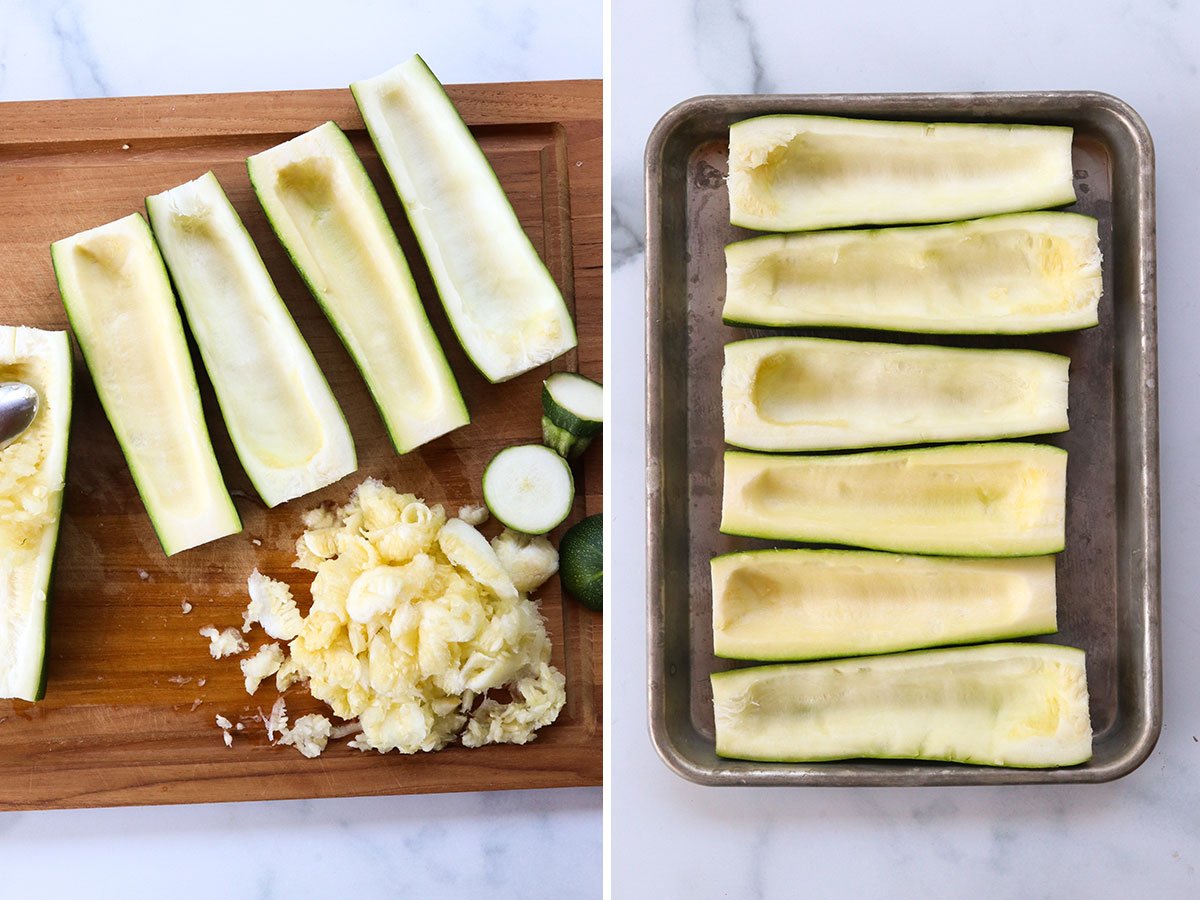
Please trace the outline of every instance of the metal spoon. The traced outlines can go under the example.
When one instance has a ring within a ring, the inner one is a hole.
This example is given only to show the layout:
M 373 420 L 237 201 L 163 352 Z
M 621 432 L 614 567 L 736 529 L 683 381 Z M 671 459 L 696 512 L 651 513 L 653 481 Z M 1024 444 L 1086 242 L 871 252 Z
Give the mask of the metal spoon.
M 0 386 L 0 450 L 4 449 L 24 433 L 34 420 L 39 409 L 39 397 L 36 389 L 29 385 L 19 382 L 2 382 Z

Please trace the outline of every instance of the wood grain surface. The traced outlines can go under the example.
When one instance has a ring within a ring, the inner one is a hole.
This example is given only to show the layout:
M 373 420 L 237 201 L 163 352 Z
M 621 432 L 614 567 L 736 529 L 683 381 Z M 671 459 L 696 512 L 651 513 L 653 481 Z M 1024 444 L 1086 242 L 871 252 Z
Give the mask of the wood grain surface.
M 602 113 L 599 81 L 449 86 L 449 92 L 495 168 L 523 224 L 572 305 L 580 338 L 578 350 L 504 385 L 491 385 L 473 368 L 451 333 L 393 188 L 374 152 L 348 90 L 132 98 L 2 104 L 0 114 L 0 322 L 50 328 L 67 326 L 50 265 L 50 242 L 142 209 L 143 199 L 213 169 L 243 219 L 348 418 L 360 457 L 359 472 L 317 493 L 267 511 L 237 461 L 202 368 L 197 366 L 209 428 L 245 531 L 167 559 L 159 546 L 77 350 L 76 391 L 64 512 L 53 588 L 48 690 L 43 703 L 0 700 L 0 809 L 27 809 L 593 785 L 601 780 L 601 617 L 562 597 L 555 577 L 539 593 L 559 666 L 567 676 L 568 703 L 559 719 L 530 744 L 412 755 L 361 753 L 335 741 L 317 761 L 269 744 L 257 711 L 269 709 L 277 694 L 268 681 L 254 698 L 245 693 L 236 659 L 211 660 L 200 627 L 240 625 L 247 576 L 253 567 L 289 583 L 304 608 L 311 574 L 290 567 L 302 512 L 327 500 L 342 502 L 363 478 L 373 476 L 451 508 L 481 502 L 480 477 L 489 457 L 506 445 L 540 440 L 540 385 L 550 370 L 578 370 L 599 380 L 602 366 Z M 368 168 L 412 266 L 425 304 L 467 400 L 473 424 L 403 456 L 395 455 L 358 372 L 281 249 L 250 189 L 243 160 L 331 118 L 347 131 Z M 601 510 L 602 458 L 597 445 L 575 467 L 578 499 L 569 522 Z M 286 693 L 292 718 L 321 707 L 297 686 Z M 218 713 L 245 725 L 227 750 L 213 719 Z M 267 639 L 256 631 L 252 648 Z

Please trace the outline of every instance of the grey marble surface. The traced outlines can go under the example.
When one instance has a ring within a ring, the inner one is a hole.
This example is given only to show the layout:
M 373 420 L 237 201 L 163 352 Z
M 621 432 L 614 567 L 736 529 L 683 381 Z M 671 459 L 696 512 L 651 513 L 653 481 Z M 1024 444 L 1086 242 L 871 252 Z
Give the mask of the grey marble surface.
M 613 0 L 613 180 L 612 375 L 614 444 L 623 448 L 613 461 L 611 502 L 623 526 L 614 530 L 613 559 L 630 561 L 644 556 L 643 398 L 644 320 L 642 150 L 652 125 L 673 103 L 703 93 L 1084 89 L 1112 92 L 1131 103 L 1148 121 L 1157 150 L 1159 272 L 1165 723 L 1154 755 L 1134 774 L 1111 785 L 1001 789 L 712 789 L 680 781 L 653 754 L 646 728 L 644 569 L 618 566 L 612 587 L 613 883 L 615 897 L 696 898 L 890 898 L 1131 897 L 1184 898 L 1200 896 L 1200 666 L 1195 648 L 1200 632 L 1197 506 L 1200 502 L 1197 413 L 1200 261 L 1195 189 L 1200 143 L 1200 5 L 1181 2 L 800 3 L 777 0 L 667 0 L 654 4 Z
M 601 875 L 601 791 L 592 789 L 105 810 L 0 813 L 0 896 L 129 898 L 430 897 L 442 895 L 538 898 L 599 898 Z M 0 100 L 336 87 L 376 73 L 420 51 L 446 82 L 599 77 L 602 73 L 601 12 L 598 3 L 527 0 L 506 3 L 384 2 L 165 2 L 0 0 Z

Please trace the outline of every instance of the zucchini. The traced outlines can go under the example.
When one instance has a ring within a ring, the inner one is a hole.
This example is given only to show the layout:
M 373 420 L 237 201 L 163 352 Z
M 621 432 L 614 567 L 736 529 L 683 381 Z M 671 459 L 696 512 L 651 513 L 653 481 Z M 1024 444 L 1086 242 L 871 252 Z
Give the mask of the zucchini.
M 543 445 L 530 444 L 505 448 L 495 455 L 485 469 L 482 481 L 484 500 L 492 515 L 509 529 L 532 535 L 545 534 L 560 524 L 569 514 L 574 498 L 574 483 L 570 467 L 560 455 Z
M 242 465 L 268 508 L 334 483 L 358 468 L 354 446 L 345 418 L 311 352 L 278 293 L 250 237 L 212 171 L 198 179 L 145 199 L 149 218 Z
M 603 514 L 595 514 L 578 521 L 564 534 L 559 547 L 559 571 L 561 584 L 565 592 L 590 609 L 601 612 L 603 605 L 604 562 L 603 557 Z
M 727 343 L 721 384 L 726 442 L 749 449 L 774 451 L 825 450 L 1022 436 L 1067 431 L 1069 357 L 1026 350 L 989 350 L 776 336 Z
M 721 529 L 724 533 L 816 543 L 830 543 L 901 552 L 970 556 L 1030 556 L 1059 552 L 1064 548 L 1066 450 L 1042 444 L 999 442 L 849 454 L 788 456 L 726 451 Z
M 0 326 L 0 381 L 16 380 L 32 386 L 39 395 L 38 411 L 27 430 L 0 452 L 0 678 L 0 697 L 36 701 L 44 697 L 49 591 L 61 513 L 72 402 L 72 363 L 70 343 L 66 331 L 45 331 L 24 327 Z
M 565 458 L 575 458 L 584 452 L 603 425 L 604 401 L 603 389 L 601 385 L 577 373 L 561 372 L 550 375 L 543 384 L 542 401 L 544 415 L 542 419 L 544 443 Z
M 734 123 L 730 129 L 728 184 L 732 224 L 763 231 L 801 231 L 859 225 L 949 221 L 980 216 L 1073 204 L 1072 128 L 1052 126 L 878 121 L 807 115 L 769 115 Z
M 350 86 L 371 137 L 403 203 L 450 322 L 465 351 L 482 374 L 492 382 L 505 381 L 553 359 L 576 346 L 576 333 L 562 294 L 528 238 L 486 158 L 434 74 L 418 55 L 383 74 Z
M 349 140 L 336 124 L 330 122 L 247 159 L 250 180 L 271 225 L 364 378 L 397 451 L 402 454 L 469 423 L 469 415 L 456 382 L 427 317 L 399 243 L 372 184 Z
M 937 760 L 996 766 L 1036 768 L 1076 765 L 1091 758 L 1092 742 L 1084 652 L 1054 644 L 1008 643 L 821 662 L 755 667 L 712 674 L 717 752 L 722 757 L 769 761 L 803 762 L 857 758 Z
M 910 556 L 864 551 L 810 550 L 763 550 L 727 554 L 711 560 L 714 652 L 719 657 L 761 660 L 793 660 L 862 655 L 1053 633 L 1056 629 L 1055 556 L 1002 559 L 969 559 Z
M 168 556 L 241 530 L 241 524 L 219 469 L 202 412 L 196 379 L 175 300 L 161 256 L 144 219 L 136 213 L 51 244 L 51 252 L 60 294 L 101 402 L 121 446 L 160 543 Z
M 727 284 L 723 316 L 727 322 L 774 326 L 831 326 L 932 333 L 978 333 L 1015 334 L 1072 330 L 1096 326 L 1102 287 L 1101 258 L 1096 219 L 1071 213 L 1042 212 L 1015 214 L 941 225 L 764 236 L 737 242 L 725 247 Z

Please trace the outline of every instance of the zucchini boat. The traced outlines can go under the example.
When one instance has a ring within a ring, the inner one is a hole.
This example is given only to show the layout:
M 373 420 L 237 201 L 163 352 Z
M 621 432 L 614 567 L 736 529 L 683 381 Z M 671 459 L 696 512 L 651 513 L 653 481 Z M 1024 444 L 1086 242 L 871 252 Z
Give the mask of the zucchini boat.
M 168 556 L 241 530 L 241 523 L 221 476 L 202 411 L 196 379 L 172 289 L 159 252 L 146 221 L 137 213 L 53 243 L 51 249 L 58 285 L 72 329 L 162 547 Z
M 1071 127 L 1025 125 L 899 122 L 804 115 L 769 115 L 734 123 L 730 128 L 728 184 L 732 224 L 763 231 L 801 231 L 858 225 L 948 221 L 1074 203 Z
M 235 449 L 252 483 L 268 507 L 312 492 L 357 470 L 357 460 L 348 425 L 318 365 L 276 289 L 250 237 L 212 171 L 197 179 L 145 200 L 150 221 L 215 392 Z
M 774 326 L 833 326 L 930 333 L 1030 333 L 1072 330 L 1096 326 L 1102 287 L 1101 257 L 1096 219 L 1071 213 L 1043 212 L 1014 214 L 943 225 L 762 236 L 726 246 L 727 291 L 722 315 L 729 322 Z
M 1051 556 L 1005 559 L 970 559 L 911 556 L 865 551 L 809 550 L 763 550 L 726 554 L 711 560 L 714 654 L 725 658 L 764 660 L 800 660 L 862 655 L 1046 634 L 1056 631 L 1055 557 Z
M 247 159 L 250 180 L 273 229 L 362 374 L 397 451 L 402 454 L 469 423 L 468 412 L 456 382 L 424 310 L 405 258 L 369 177 L 347 137 L 336 124 L 330 122 Z
M 712 674 L 717 752 L 722 757 L 769 761 L 803 762 L 857 758 L 937 760 L 996 766 L 1038 768 L 1077 765 L 1093 755 L 1084 651 L 1054 644 L 1012 643 L 926 651 L 824 662 L 754 667 Z
M 743 448 L 772 451 L 825 450 L 1024 436 L 1068 430 L 1068 356 L 1025 350 L 990 350 L 788 337 L 748 339 L 726 345 L 722 382 L 725 441 Z
M 1060 552 L 1064 546 L 1067 451 L 1043 444 L 999 442 L 835 455 L 775 455 L 726 451 L 721 531 L 730 534 L 936 555 L 979 556 L 1030 556 Z
M 493 382 L 502 382 L 547 362 L 576 346 L 576 332 L 562 295 L 522 227 L 491 166 L 439 82 L 419 55 L 381 75 L 351 84 L 351 90 L 372 139 L 401 198 L 451 324 L 465 351 L 482 374 Z
M 72 358 L 66 331 L 45 331 L 24 327 L 0 326 L 0 381 L 20 381 L 35 388 L 39 399 L 36 417 L 23 434 L 0 452 L 0 697 L 39 701 L 44 696 L 49 589 L 60 521 L 72 403 Z

